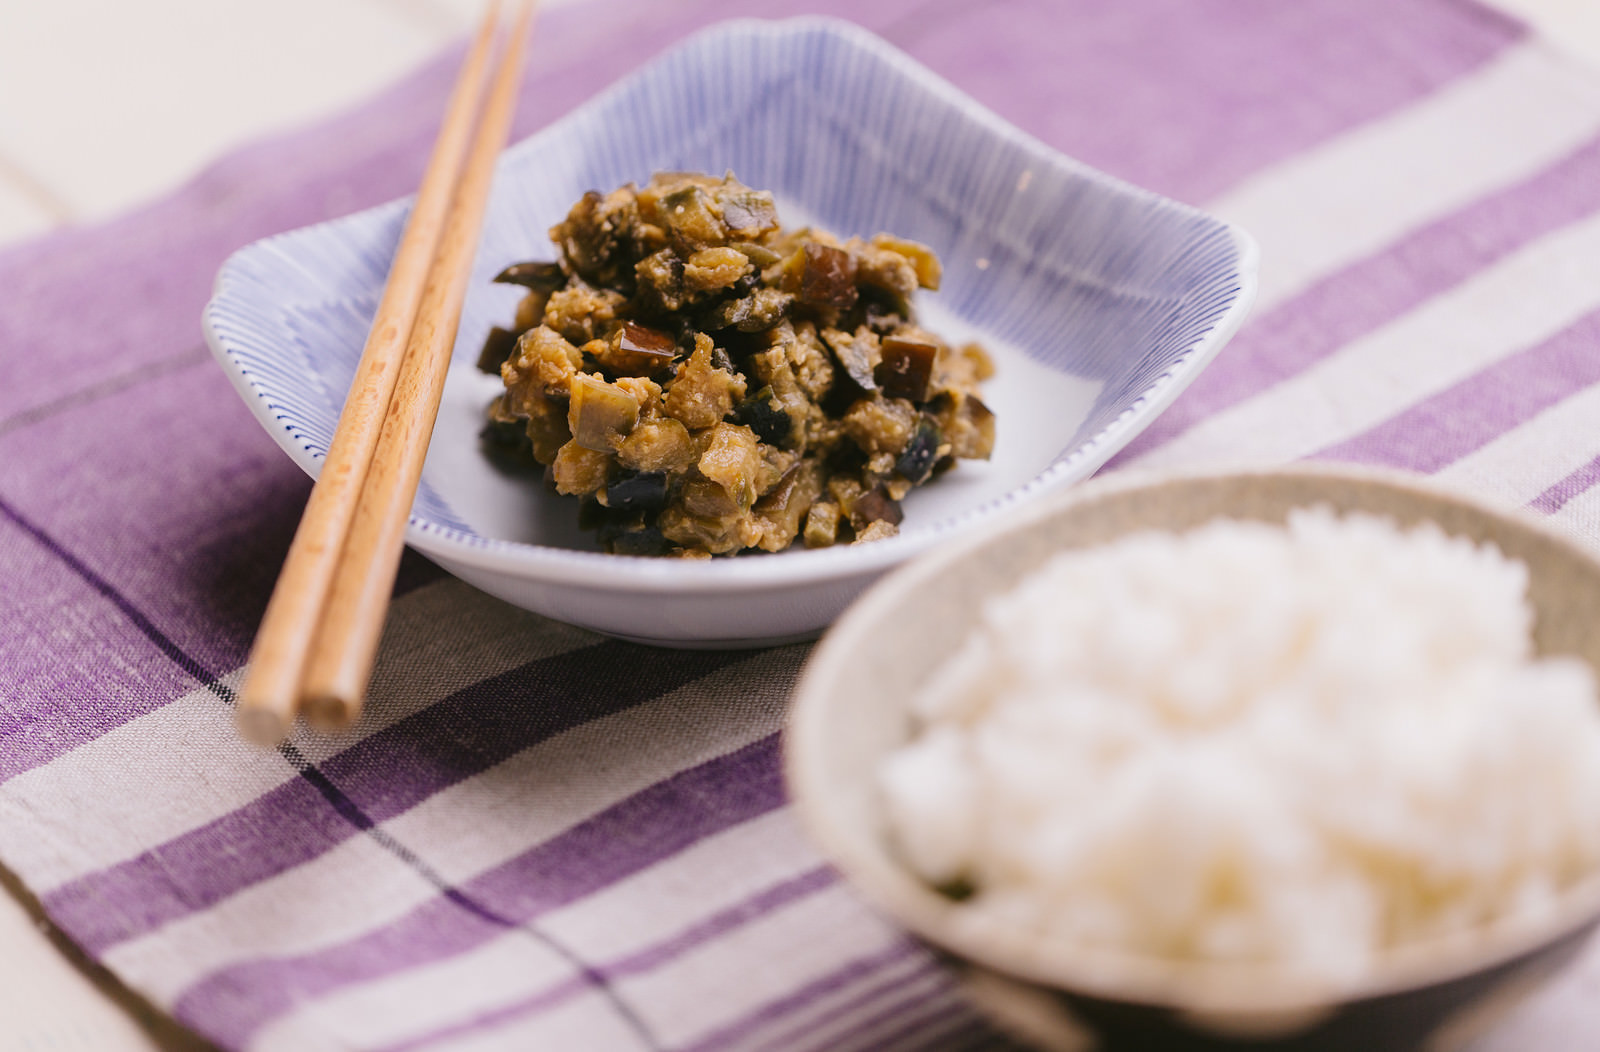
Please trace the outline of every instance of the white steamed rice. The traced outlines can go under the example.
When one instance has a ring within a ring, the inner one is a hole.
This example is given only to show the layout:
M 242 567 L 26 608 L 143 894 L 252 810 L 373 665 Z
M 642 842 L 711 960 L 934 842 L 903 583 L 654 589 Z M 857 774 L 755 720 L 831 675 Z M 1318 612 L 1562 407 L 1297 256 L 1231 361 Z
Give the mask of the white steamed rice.
M 1525 566 L 1428 525 L 1403 533 L 1383 519 L 1297 511 L 1286 527 L 1220 520 L 1186 534 L 1142 533 L 1096 549 L 1063 553 L 983 610 L 978 627 L 914 702 L 920 733 L 886 760 L 880 773 L 892 834 L 903 857 L 927 882 L 976 888 L 963 908 L 1061 940 L 1167 958 L 1276 963 L 1324 976 L 1359 976 L 1385 948 L 1468 929 L 1498 918 L 1547 914 L 1563 889 L 1600 863 L 1600 717 L 1591 670 L 1576 658 L 1532 659 Z

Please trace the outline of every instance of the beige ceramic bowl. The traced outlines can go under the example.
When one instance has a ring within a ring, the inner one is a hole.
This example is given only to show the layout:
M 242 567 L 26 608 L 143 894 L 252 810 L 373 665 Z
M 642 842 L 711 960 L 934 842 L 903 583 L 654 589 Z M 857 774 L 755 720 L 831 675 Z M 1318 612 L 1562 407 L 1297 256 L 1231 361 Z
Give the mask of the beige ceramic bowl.
M 1394 955 L 1363 982 L 1336 988 L 1304 985 L 1268 969 L 1174 964 L 1051 943 L 1030 933 L 979 924 L 902 868 L 886 842 L 873 773 L 881 755 L 909 737 L 907 703 L 939 658 L 961 643 L 986 596 L 1004 591 L 1058 550 L 1106 542 L 1128 532 L 1152 528 L 1186 529 L 1220 516 L 1278 522 L 1295 507 L 1319 504 L 1386 515 L 1402 525 L 1433 519 L 1448 532 L 1494 543 L 1529 566 L 1539 652 L 1577 654 L 1600 670 L 1600 562 L 1528 517 L 1491 508 L 1407 476 L 1316 466 L 1235 474 L 1091 483 L 1046 505 L 1020 513 L 1005 528 L 932 554 L 894 573 L 864 596 L 826 636 L 802 675 L 786 740 L 787 777 L 801 818 L 826 855 L 867 898 L 956 963 L 975 999 L 1011 1030 L 1048 1049 L 1214 1048 L 1247 1039 L 1251 1047 L 1306 1049 L 1447 1049 L 1465 1043 L 1576 954 L 1600 917 L 1600 875 L 1569 892 L 1557 917 L 1538 926 L 1506 925 Z

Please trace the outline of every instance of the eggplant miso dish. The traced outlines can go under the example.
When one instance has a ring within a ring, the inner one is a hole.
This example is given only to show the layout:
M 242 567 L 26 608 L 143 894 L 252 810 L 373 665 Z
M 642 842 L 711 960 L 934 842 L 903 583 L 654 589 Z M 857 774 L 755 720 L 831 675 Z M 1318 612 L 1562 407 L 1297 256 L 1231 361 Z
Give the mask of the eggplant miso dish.
M 994 416 L 979 397 L 979 383 L 994 372 L 990 358 L 978 345 L 953 346 L 917 324 L 912 301 L 918 288 L 937 289 L 941 264 L 926 246 L 885 234 L 842 240 L 816 228 L 782 229 L 771 193 L 747 188 L 734 178 L 664 172 L 646 186 L 587 193 L 551 231 L 560 260 L 512 264 L 495 279 L 526 288 L 512 327 L 491 330 L 478 365 L 502 378 L 505 391 L 490 405 L 484 439 L 496 456 L 543 465 L 547 484 L 582 503 L 575 511 L 612 554 L 700 557 L 863 542 L 893 536 L 902 520 L 901 501 L 912 488 L 935 481 L 960 459 L 988 459 L 994 442 Z

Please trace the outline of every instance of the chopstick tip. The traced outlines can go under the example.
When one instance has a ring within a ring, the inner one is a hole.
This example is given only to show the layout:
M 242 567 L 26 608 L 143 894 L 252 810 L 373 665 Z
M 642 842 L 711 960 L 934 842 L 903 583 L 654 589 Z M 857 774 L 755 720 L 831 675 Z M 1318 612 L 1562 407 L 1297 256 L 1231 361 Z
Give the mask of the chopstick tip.
M 302 705 L 302 715 L 310 726 L 322 732 L 336 732 L 347 728 L 354 722 L 360 704 L 332 694 L 307 694 Z
M 277 713 L 259 708 L 240 708 L 237 713 L 236 722 L 241 736 L 254 744 L 266 747 L 276 746 L 287 737 L 290 728 L 287 722 Z

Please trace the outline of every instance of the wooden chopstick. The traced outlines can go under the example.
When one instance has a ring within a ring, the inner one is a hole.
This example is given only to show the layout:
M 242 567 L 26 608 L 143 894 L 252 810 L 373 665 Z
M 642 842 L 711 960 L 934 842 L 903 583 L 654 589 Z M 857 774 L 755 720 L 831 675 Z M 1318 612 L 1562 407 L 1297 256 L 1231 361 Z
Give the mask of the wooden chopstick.
M 244 737 L 262 744 L 275 744 L 289 732 L 299 709 L 307 656 L 323 611 L 400 370 L 402 355 L 409 339 L 472 136 L 472 130 L 488 84 L 489 59 L 500 17 L 500 0 L 491 0 L 453 87 L 442 125 L 409 217 L 332 442 L 260 626 L 238 698 L 237 722 Z
M 404 533 L 440 402 L 496 162 L 509 132 L 534 5 L 532 0 L 520 4 L 450 210 L 394 390 L 317 633 L 312 641 L 303 687 L 304 713 L 312 725 L 331 730 L 349 724 L 360 711 L 403 546 Z

